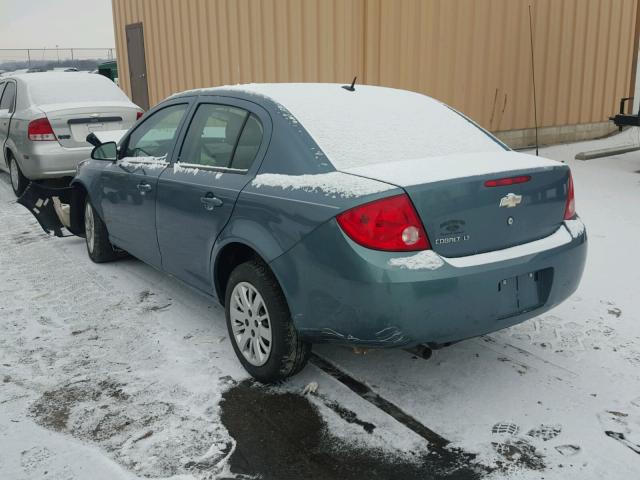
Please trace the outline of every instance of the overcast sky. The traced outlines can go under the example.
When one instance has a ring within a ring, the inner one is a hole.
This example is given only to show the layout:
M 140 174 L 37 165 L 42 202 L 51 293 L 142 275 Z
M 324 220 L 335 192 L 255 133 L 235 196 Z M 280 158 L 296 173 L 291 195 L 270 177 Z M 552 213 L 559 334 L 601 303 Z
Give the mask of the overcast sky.
M 115 47 L 112 15 L 111 0 L 0 0 L 2 23 L 0 30 L 0 48 L 56 48 L 56 44 L 61 48 L 111 48 Z

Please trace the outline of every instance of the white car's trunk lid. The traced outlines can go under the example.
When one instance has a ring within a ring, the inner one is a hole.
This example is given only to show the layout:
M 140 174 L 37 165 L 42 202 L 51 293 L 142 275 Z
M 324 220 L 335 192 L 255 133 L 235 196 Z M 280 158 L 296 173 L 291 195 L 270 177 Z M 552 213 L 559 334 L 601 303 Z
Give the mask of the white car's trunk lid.
M 65 104 L 43 105 L 37 107 L 45 113 L 60 144 L 68 148 L 90 146 L 86 141 L 87 134 L 94 132 L 121 130 L 129 129 L 135 122 L 138 109 L 130 103 L 94 102 L 86 105 Z

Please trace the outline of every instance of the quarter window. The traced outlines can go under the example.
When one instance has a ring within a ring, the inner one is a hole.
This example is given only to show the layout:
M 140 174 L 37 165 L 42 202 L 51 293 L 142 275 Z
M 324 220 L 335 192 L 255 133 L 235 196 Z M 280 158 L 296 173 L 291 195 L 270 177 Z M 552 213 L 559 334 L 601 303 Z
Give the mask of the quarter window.
M 8 110 L 13 113 L 15 94 L 16 88 L 14 82 L 7 82 L 3 93 L 0 102 L 0 110 Z
M 248 170 L 251 166 L 257 154 L 261 144 L 263 135 L 263 126 L 255 115 L 251 114 L 246 123 L 238 142 L 232 162 L 231 167 L 235 169 Z
M 246 121 L 248 114 L 245 110 L 230 106 L 211 104 L 200 104 L 192 120 L 181 150 L 180 161 L 182 163 L 215 167 L 229 167 L 239 135 Z
M 166 156 L 173 144 L 177 135 L 178 129 L 187 109 L 187 104 L 179 104 L 164 108 L 156 112 L 148 118 L 137 128 L 131 134 L 128 141 L 124 157 L 161 157 Z

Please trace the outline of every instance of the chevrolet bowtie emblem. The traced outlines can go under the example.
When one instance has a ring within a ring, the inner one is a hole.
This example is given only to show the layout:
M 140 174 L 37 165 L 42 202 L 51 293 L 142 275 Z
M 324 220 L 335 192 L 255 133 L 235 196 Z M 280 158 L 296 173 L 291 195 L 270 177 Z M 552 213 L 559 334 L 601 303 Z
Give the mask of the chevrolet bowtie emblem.
M 517 195 L 513 193 L 510 193 L 500 199 L 499 207 L 508 208 L 513 208 L 519 205 L 522 201 L 522 195 Z

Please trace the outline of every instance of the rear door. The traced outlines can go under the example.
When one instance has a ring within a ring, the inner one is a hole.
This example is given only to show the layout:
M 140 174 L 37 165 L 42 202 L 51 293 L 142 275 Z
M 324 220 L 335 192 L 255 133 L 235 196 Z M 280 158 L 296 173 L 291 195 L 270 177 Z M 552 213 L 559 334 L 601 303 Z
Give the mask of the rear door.
M 3 167 L 8 168 L 4 147 L 8 137 L 10 129 L 10 121 L 15 109 L 16 84 L 12 81 L 6 81 L 0 85 L 0 163 Z
M 230 218 L 238 195 L 253 175 L 267 147 L 265 127 L 270 135 L 269 115 L 255 104 L 233 99 L 218 99 L 200 103 L 194 113 L 182 142 L 178 160 L 162 172 L 158 186 L 158 240 L 162 256 L 163 269 L 195 287 L 208 292 L 212 291 L 210 256 L 216 239 Z
M 138 258 L 158 268 L 161 264 L 156 232 L 156 201 L 158 177 L 167 166 L 182 124 L 190 105 L 188 101 L 183 100 L 168 104 L 152 113 L 134 129 L 122 143 L 118 161 L 105 167 L 100 176 L 100 199 L 103 216 L 113 243 Z

